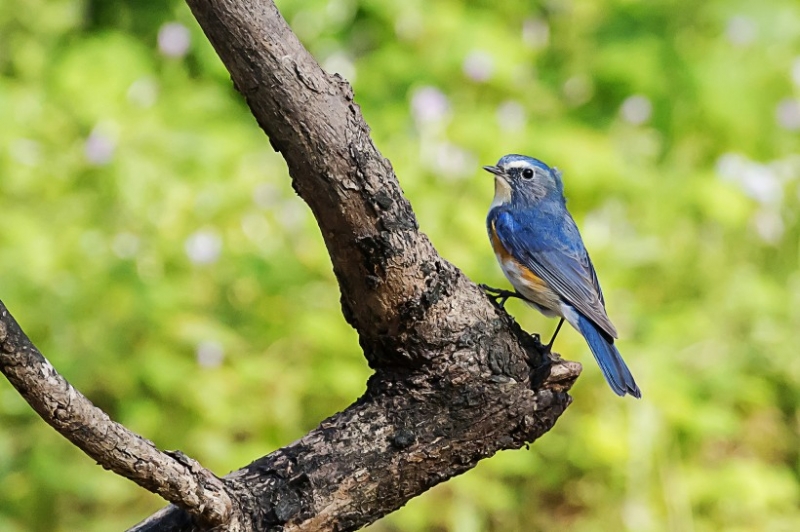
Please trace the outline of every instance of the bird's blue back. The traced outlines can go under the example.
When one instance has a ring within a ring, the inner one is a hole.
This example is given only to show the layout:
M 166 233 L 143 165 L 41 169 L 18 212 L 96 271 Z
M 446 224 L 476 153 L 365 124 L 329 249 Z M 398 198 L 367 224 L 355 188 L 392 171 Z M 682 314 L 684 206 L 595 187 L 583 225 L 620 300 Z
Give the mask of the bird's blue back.
M 527 205 L 523 202 L 494 207 L 490 212 L 486 222 L 493 223 L 496 231 L 506 249 L 522 264 L 544 279 L 559 296 L 577 308 L 589 319 L 598 325 L 605 334 L 612 339 L 617 336 L 616 330 L 605 312 L 603 296 L 594 268 L 584 245 L 576 224 L 566 208 L 565 199 L 561 196 L 543 199 L 535 204 Z

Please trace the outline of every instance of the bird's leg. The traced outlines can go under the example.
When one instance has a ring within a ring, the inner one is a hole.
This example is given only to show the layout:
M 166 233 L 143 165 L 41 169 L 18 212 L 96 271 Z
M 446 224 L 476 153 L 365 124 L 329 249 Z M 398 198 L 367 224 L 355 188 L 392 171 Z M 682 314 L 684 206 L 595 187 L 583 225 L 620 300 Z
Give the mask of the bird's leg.
M 557 326 L 549 342 L 545 347 L 547 353 L 550 353 L 553 344 L 564 322 L 564 318 L 561 318 L 558 325 Z
M 507 290 L 494 288 L 484 284 L 480 284 L 479 286 L 499 308 L 503 308 L 508 299 L 514 297 L 524 299 L 522 295 L 515 291 L 511 291 Z

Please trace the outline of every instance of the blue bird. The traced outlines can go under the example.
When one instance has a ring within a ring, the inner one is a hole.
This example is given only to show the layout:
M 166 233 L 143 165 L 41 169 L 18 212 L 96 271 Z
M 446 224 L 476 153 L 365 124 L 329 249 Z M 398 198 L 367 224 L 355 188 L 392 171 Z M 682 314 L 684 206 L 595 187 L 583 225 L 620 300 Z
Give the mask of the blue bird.
M 565 319 L 585 338 L 606 380 L 615 393 L 621 396 L 628 394 L 640 399 L 641 393 L 614 343 L 617 333 L 606 312 L 604 298 L 593 266 L 574 221 L 567 209 L 560 172 L 541 161 L 527 156 L 510 154 L 501 158 L 496 165 L 483 167 L 495 176 L 495 194 L 487 218 L 487 228 L 492 246 L 502 269 L 516 292 L 483 287 L 502 306 L 509 297 L 518 297 L 547 316 L 561 318 L 552 338 L 545 348 L 550 349 Z

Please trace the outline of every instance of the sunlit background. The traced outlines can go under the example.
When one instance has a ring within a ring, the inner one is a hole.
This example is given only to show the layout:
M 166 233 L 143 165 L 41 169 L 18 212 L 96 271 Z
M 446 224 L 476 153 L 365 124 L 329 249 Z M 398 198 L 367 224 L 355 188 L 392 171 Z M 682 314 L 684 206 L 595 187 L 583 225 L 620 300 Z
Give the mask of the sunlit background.
M 586 367 L 574 390 L 574 402 L 553 430 L 529 449 L 502 453 L 370 527 L 371 532 L 586 531 L 800 531 L 800 219 L 800 4 L 796 0 L 504 1 L 282 0 L 278 5 L 296 32 L 325 68 L 349 78 L 380 149 L 391 160 L 422 226 L 441 253 L 477 282 L 506 286 L 485 236 L 484 217 L 492 195 L 491 177 L 479 168 L 510 152 L 532 154 L 563 170 L 569 204 L 597 267 L 624 355 L 644 392 L 643 400 L 620 399 L 609 390 L 581 338 L 572 330 L 561 334 L 555 349 Z M 67 378 L 115 419 L 167 449 L 180 449 L 221 475 L 296 439 L 359 396 L 370 372 L 338 305 L 338 289 L 318 230 L 306 206 L 292 192 L 283 160 L 273 152 L 185 5 L 178 0 L 6 0 L 0 3 L 0 296 L 38 346 Z M 8 384 L 0 381 L 0 531 L 121 531 L 163 506 L 160 499 L 96 465 L 42 422 Z M 507 307 L 527 329 L 549 336 L 555 324 L 514 300 Z

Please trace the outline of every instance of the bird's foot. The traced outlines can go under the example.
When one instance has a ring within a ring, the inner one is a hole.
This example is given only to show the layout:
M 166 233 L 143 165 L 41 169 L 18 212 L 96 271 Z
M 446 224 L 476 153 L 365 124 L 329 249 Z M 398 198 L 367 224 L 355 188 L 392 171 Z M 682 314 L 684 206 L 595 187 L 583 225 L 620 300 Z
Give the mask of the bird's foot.
M 508 299 L 514 297 L 523 299 L 522 295 L 515 291 L 494 288 L 484 284 L 480 284 L 479 286 L 487 295 L 496 307 L 503 309 L 505 304 Z

